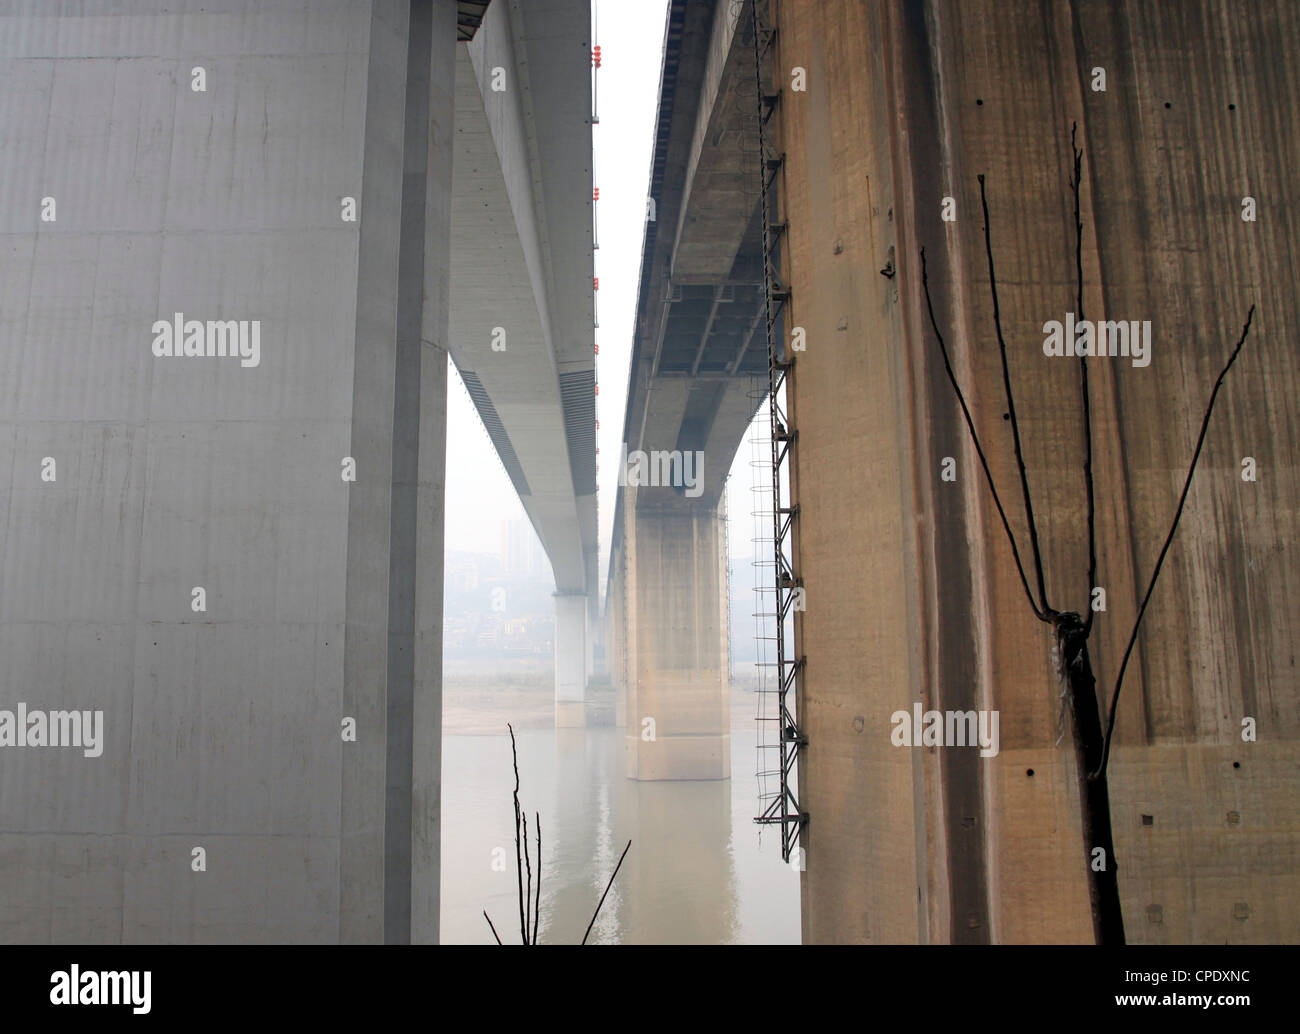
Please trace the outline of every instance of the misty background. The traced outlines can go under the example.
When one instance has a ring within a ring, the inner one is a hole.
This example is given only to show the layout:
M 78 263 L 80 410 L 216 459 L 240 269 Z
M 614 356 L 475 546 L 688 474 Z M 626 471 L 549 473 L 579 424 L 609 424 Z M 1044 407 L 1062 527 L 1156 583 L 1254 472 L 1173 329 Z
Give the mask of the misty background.
M 449 376 L 445 520 L 442 941 L 491 943 L 483 908 L 505 923 L 516 909 L 511 752 L 506 722 L 517 731 L 523 805 L 539 812 L 546 831 L 542 943 L 578 943 L 625 840 L 635 841 L 591 936 L 597 943 L 798 943 L 798 874 L 781 861 L 779 831 L 758 828 L 757 700 L 756 579 L 772 570 L 754 566 L 756 537 L 765 559 L 770 550 L 770 528 L 756 528 L 755 510 L 770 507 L 761 473 L 769 461 L 766 442 L 747 437 L 736 453 L 727 490 L 732 702 L 732 779 L 713 782 L 639 782 L 627 779 L 623 767 L 624 730 L 613 727 L 613 689 L 597 675 L 588 691 L 589 729 L 555 730 L 553 722 L 553 579 L 549 562 L 453 364 Z M 593 128 L 596 205 L 598 487 L 601 605 L 603 609 L 644 234 L 667 5 L 666 0 L 594 0 L 594 41 L 603 51 L 597 82 L 598 123 Z

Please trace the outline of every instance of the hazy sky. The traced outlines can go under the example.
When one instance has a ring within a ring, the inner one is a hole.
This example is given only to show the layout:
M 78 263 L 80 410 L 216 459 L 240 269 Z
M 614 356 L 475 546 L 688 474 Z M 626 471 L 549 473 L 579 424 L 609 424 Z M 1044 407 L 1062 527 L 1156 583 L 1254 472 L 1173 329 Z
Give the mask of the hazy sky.
M 599 492 L 601 543 L 601 581 L 603 585 L 614 509 L 628 371 L 645 226 L 644 220 L 658 102 L 667 1 L 663 0 L 596 0 L 596 43 L 602 47 L 602 64 L 597 80 L 598 124 L 594 127 L 595 183 L 599 190 L 595 268 L 601 284 L 596 299 L 599 326 L 594 335 L 598 344 Z M 527 518 L 453 364 L 449 387 L 447 471 L 446 549 L 495 552 L 500 548 L 502 523 Z M 749 556 L 750 497 L 747 473 L 730 496 L 732 524 L 730 554 Z M 749 446 L 742 442 L 736 470 L 748 470 Z

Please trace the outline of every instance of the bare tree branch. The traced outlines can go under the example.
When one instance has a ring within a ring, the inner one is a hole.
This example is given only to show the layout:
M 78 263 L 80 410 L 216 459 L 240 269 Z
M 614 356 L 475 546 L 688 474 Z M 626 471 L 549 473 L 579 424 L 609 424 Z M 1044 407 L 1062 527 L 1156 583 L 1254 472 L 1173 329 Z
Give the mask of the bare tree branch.
M 960 405 L 965 421 L 1012 551 L 1021 582 L 1032 610 L 1040 620 L 1047 621 L 1047 615 L 1041 611 L 1035 602 L 1028 582 L 1019 550 L 978 437 L 969 408 L 954 373 L 943 336 L 938 326 L 928 282 L 928 274 L 924 247 L 921 251 L 922 280 L 931 326 L 939 344 L 946 372 Z
M 528 842 L 528 834 L 526 812 L 522 814 L 522 832 L 525 864 L 527 869 L 526 884 L 526 891 L 524 901 L 524 908 L 526 932 L 525 943 L 530 944 L 534 942 L 530 928 L 532 911 L 532 873 Z
M 1089 560 L 1087 592 L 1089 597 L 1083 628 L 1085 636 L 1090 633 L 1095 613 L 1091 605 L 1091 596 L 1096 584 L 1097 557 L 1096 544 L 1096 518 L 1092 464 L 1093 450 L 1087 360 L 1086 355 L 1079 355 L 1085 452 L 1084 462 Z M 1073 160 L 1072 184 L 1076 238 L 1075 254 L 1077 287 L 1076 302 L 1077 321 L 1084 321 L 1082 248 L 1083 240 L 1080 199 L 1082 151 L 1076 144 L 1078 126 L 1075 122 L 1072 126 L 1071 141 Z
M 1001 324 L 999 302 L 991 241 L 990 222 L 985 190 L 985 177 L 982 173 L 978 177 L 984 221 L 984 233 L 993 307 L 993 316 L 999 348 L 1006 397 L 1029 531 L 1040 602 L 1043 614 L 1049 616 L 1053 613 L 1046 596 L 1044 571 L 1019 431 L 1018 420 L 1009 375 L 1006 344 Z
M 498 945 L 503 944 L 486 910 L 484 910 L 483 914 L 495 938 Z
M 629 840 L 623 852 L 615 869 L 610 878 L 598 904 L 581 943 L 585 945 L 587 939 L 603 905 L 605 899 L 612 884 L 633 841 Z
M 521 812 L 519 798 L 519 779 L 516 744 L 512 726 L 508 722 L 508 728 L 510 732 L 515 783 L 513 798 L 514 802 L 515 822 L 515 837 L 518 889 L 518 900 L 521 936 L 523 944 L 528 944 L 528 935 L 523 884 L 522 859 L 520 847 L 520 834 Z
M 534 901 L 533 936 L 533 944 L 538 943 L 540 906 L 542 875 L 542 838 L 540 816 L 540 812 L 535 812 L 538 864 L 536 894 Z
M 1124 677 L 1142 619 L 1151 597 L 1180 520 L 1207 432 L 1215 401 L 1227 375 L 1243 347 L 1251 325 L 1255 308 L 1252 303 L 1238 341 L 1214 386 L 1203 418 L 1198 438 L 1173 521 L 1160 552 L 1125 650 L 1111 700 L 1109 717 L 1100 765 L 1089 777 L 1095 779 L 1104 775 L 1107 767 L 1116 719 L 1117 707 Z

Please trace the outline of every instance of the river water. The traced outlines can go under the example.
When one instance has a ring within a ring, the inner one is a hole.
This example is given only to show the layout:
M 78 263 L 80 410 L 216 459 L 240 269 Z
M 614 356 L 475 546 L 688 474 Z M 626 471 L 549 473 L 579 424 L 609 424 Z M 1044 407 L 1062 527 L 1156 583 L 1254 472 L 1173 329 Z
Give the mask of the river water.
M 713 782 L 636 782 L 623 775 L 623 730 L 613 728 L 517 730 L 521 803 L 528 813 L 531 842 L 538 811 L 542 828 L 541 943 L 579 943 L 626 841 L 633 843 L 587 943 L 799 943 L 799 875 L 781 860 L 779 828 L 756 826 L 755 723 L 733 706 L 732 779 Z M 514 840 L 513 777 L 509 735 L 450 735 L 443 741 L 441 933 L 442 943 L 493 943 L 492 934 L 482 914 L 487 909 L 503 941 L 518 943 L 520 927 Z

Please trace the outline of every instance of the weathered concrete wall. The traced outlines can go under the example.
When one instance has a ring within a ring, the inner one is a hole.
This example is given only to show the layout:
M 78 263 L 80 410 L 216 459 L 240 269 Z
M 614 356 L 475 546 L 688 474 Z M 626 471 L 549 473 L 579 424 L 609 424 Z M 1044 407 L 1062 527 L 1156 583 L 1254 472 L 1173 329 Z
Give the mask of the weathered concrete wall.
M 437 939 L 443 448 L 445 433 L 445 265 L 454 3 L 356 3 L 134 2 L 102 15 L 34 3 L 0 4 L 0 708 L 103 709 L 103 756 L 67 749 L 0 746 L 0 938 L 15 941 L 360 941 Z M 261 320 L 259 365 L 226 358 L 155 358 L 151 325 L 178 312 L 199 320 Z M 341 219 L 343 197 L 356 198 L 358 222 Z M 356 742 L 342 742 L 342 718 L 356 718 Z M 206 849 L 206 871 L 191 870 L 192 848 Z M 42 458 L 55 459 L 58 480 L 42 481 Z M 206 611 L 191 609 L 193 587 L 206 588 Z M 56 199 L 56 221 L 40 220 L 45 196 Z M 193 67 L 206 72 L 206 91 L 191 89 Z M 347 456 L 356 459 L 356 482 L 340 476 Z
M 783 199 L 792 320 L 809 335 L 793 377 L 799 564 L 809 602 L 796 631 L 808 662 L 799 711 L 810 742 L 801 771 L 801 803 L 811 812 L 803 890 L 805 941 L 1078 941 L 1091 939 L 1070 734 L 1057 746 L 1059 700 L 1048 629 L 1033 618 L 927 321 L 918 253 L 925 245 L 937 313 L 1022 551 L 1029 551 L 994 332 L 976 174 L 986 174 L 1003 325 L 1052 605 L 1082 611 L 1089 599 L 1078 361 L 1044 356 L 1042 324 L 1076 310 L 1069 126 L 1078 121 L 1083 163 L 1085 313 L 1088 318 L 1152 321 L 1151 365 L 1114 357 L 1090 359 L 1100 583 L 1109 596 L 1092 635 L 1092 659 L 1106 705 L 1135 612 L 1178 500 L 1208 396 L 1253 301 L 1259 306 L 1247 346 L 1221 394 L 1182 523 L 1144 622 L 1121 700 L 1110 784 L 1125 925 L 1130 942 L 1287 941 L 1300 926 L 1300 880 L 1291 861 L 1300 847 L 1300 696 L 1295 665 L 1300 569 L 1288 552 L 1298 507 L 1294 341 L 1300 322 L 1291 269 L 1300 227 L 1289 201 L 1300 187 L 1300 82 L 1287 59 L 1300 45 L 1300 12 L 1286 2 L 1131 3 L 858 2 L 811 4 L 777 3 Z M 893 747 L 890 715 L 917 700 L 929 709 L 998 709 L 1001 752 L 983 760 L 974 749 Z M 1242 221 L 1242 197 L 1258 198 L 1259 221 Z M 1258 721 L 1258 743 L 1241 741 L 1242 718 Z M 1241 480 L 1244 456 L 1258 461 L 1258 481 Z M 794 67 L 807 70 L 807 92 L 790 90 Z M 940 480 L 943 457 L 956 459 L 956 482 Z M 940 220 L 944 197 L 955 199 L 956 221 Z M 1093 68 L 1106 69 L 1106 91 L 1093 91 Z
M 807 655 L 798 719 L 811 744 L 799 764 L 799 796 L 812 818 L 802 837 L 806 855 L 802 905 L 804 941 L 906 942 L 918 938 L 918 884 L 924 889 L 923 850 L 911 848 L 925 827 L 914 801 L 917 756 L 890 746 L 888 716 L 917 697 L 919 644 L 915 642 L 915 577 L 909 548 L 907 432 L 900 381 L 902 354 L 887 343 L 898 340 L 897 319 L 891 320 L 874 250 L 886 219 L 889 161 L 888 101 L 870 81 L 867 4 L 812 7 L 795 4 L 780 7 L 781 143 L 788 163 L 779 184 L 789 230 L 782 274 L 794 287 L 788 325 L 806 327 L 809 350 L 799 355 L 790 384 L 790 423 L 799 430 L 792 494 L 801 507 L 795 560 L 807 591 L 807 611 L 796 617 L 796 656 Z M 786 69 L 802 64 L 817 92 L 790 94 Z

